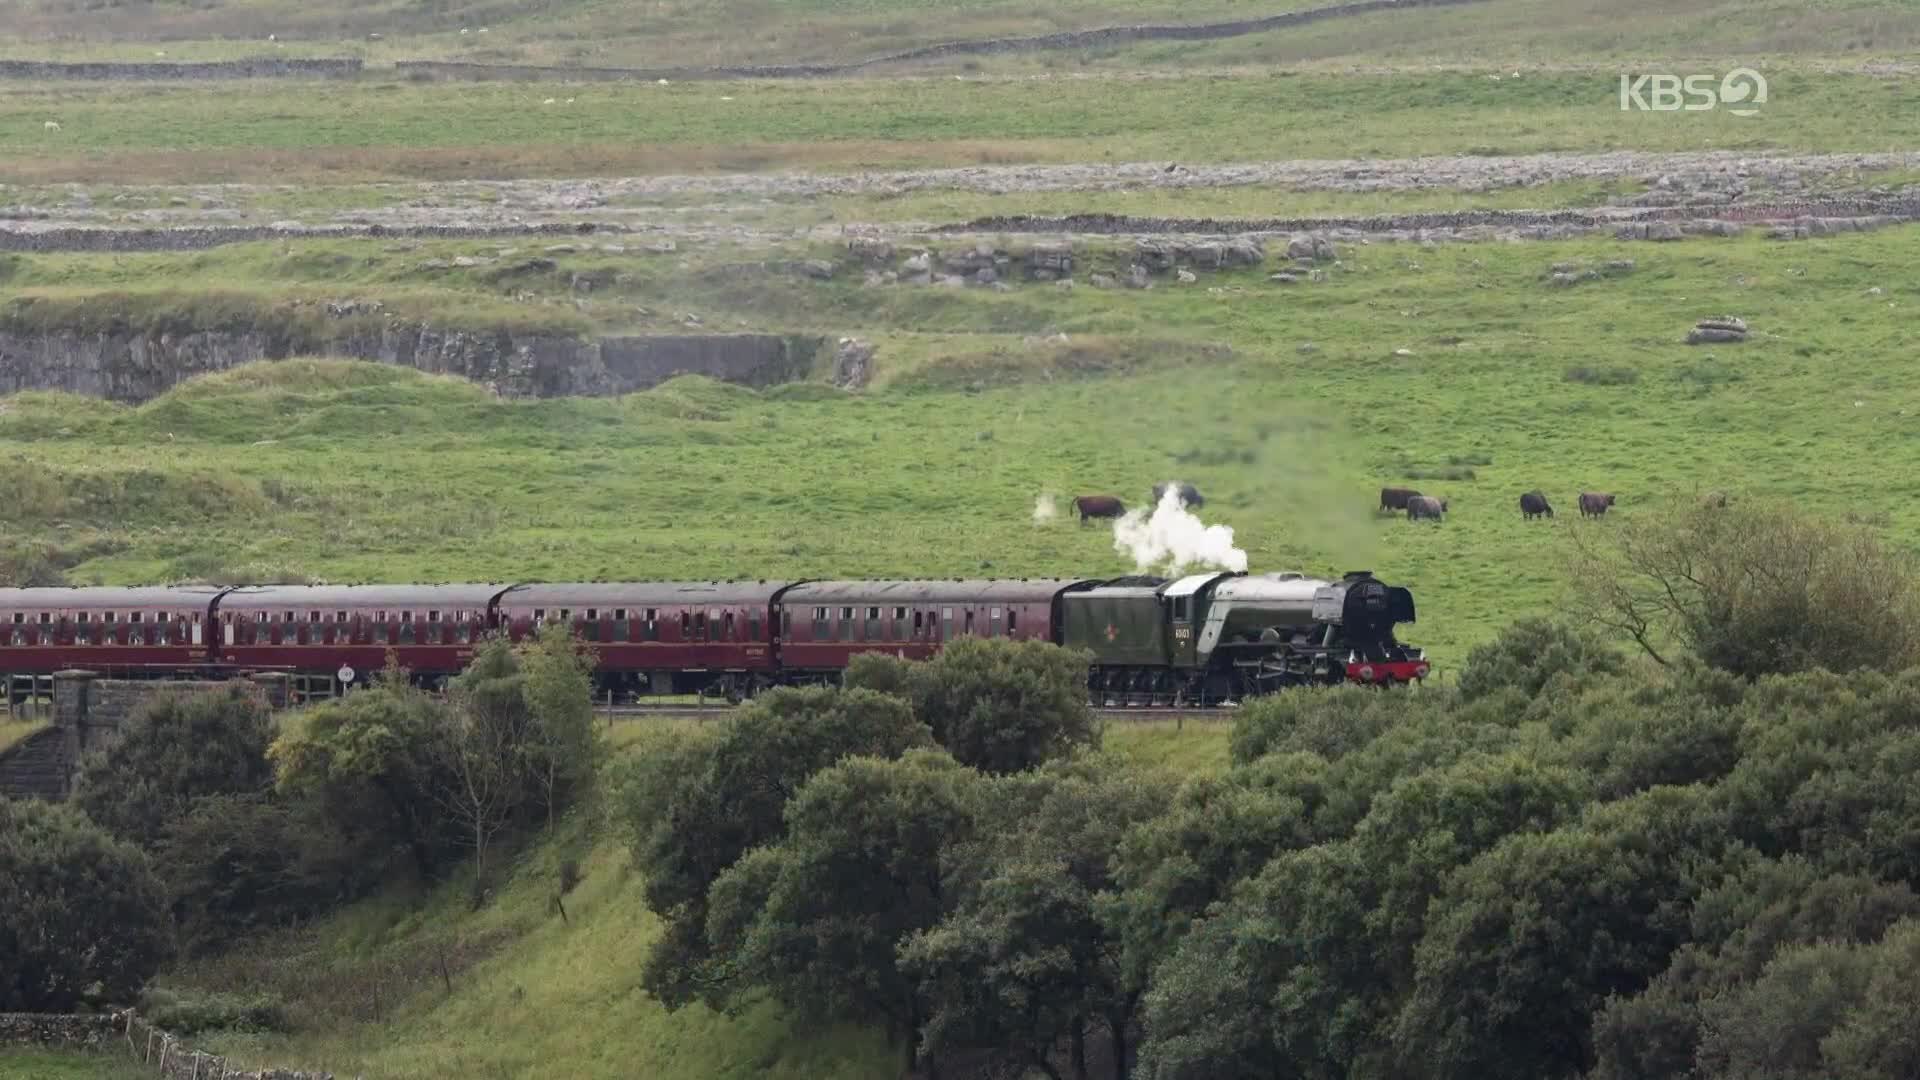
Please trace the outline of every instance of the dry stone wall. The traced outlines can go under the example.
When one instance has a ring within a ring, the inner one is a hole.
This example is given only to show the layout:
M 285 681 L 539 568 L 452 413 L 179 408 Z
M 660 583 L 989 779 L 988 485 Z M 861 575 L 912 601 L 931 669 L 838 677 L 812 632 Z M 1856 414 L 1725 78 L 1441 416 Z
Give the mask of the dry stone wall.
M 274 57 L 259 57 L 225 61 L 191 62 L 63 62 L 24 60 L 0 60 L 0 79 L 37 80 L 148 81 L 174 81 L 228 79 L 291 78 L 311 79 L 352 78 L 361 72 L 364 63 L 358 58 L 293 59 Z
M 180 1080 L 335 1080 L 332 1073 L 269 1068 L 254 1070 L 238 1068 L 221 1056 L 195 1050 L 182 1040 L 152 1024 L 130 1009 L 99 1015 L 0 1013 L 0 1046 L 19 1045 L 106 1052 L 133 1058 L 143 1072 L 150 1069 L 155 1076 Z

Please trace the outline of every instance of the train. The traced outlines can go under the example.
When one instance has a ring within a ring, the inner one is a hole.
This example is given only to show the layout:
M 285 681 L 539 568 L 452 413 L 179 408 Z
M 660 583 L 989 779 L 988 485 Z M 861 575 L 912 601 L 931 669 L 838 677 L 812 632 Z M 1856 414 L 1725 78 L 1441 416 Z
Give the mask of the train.
M 595 650 L 595 687 L 612 701 L 681 694 L 742 700 L 772 686 L 835 684 L 854 656 L 872 651 L 925 660 L 965 635 L 1049 642 L 1090 653 L 1089 700 L 1098 705 L 1202 706 L 1232 702 L 1291 686 L 1349 682 L 1384 687 L 1421 682 L 1431 670 L 1425 650 L 1397 641 L 1395 628 L 1416 621 L 1412 593 L 1359 570 L 1332 581 L 1299 573 L 1208 572 L 1177 577 L 651 582 L 53 587 L 0 589 L 0 672 L 9 686 L 73 668 L 121 678 L 229 677 L 281 672 L 298 681 L 301 699 L 341 693 L 386 666 L 389 653 L 422 685 L 439 686 L 463 669 L 488 634 L 522 642 L 556 620 Z

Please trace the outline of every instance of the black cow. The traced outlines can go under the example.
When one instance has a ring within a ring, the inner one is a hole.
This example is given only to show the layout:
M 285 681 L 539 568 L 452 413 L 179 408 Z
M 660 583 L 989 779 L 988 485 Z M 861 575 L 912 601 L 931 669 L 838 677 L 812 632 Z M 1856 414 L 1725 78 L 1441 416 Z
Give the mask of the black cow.
M 1083 526 L 1090 518 L 1119 518 L 1125 513 L 1125 506 L 1118 497 L 1102 495 L 1100 496 L 1082 496 L 1074 498 L 1074 506 Z
M 1393 511 L 1406 510 L 1410 498 L 1419 497 L 1421 493 L 1414 489 L 1383 487 L 1380 491 L 1380 504 L 1379 509 L 1383 511 Z
M 1406 508 L 1409 521 L 1427 518 L 1442 520 L 1448 505 L 1447 500 L 1423 495 L 1416 495 L 1407 500 Z
M 1183 483 L 1179 485 L 1180 498 L 1183 503 L 1194 508 L 1199 508 L 1205 506 L 1205 499 L 1193 484 Z M 1169 486 L 1168 484 L 1163 483 L 1152 486 L 1152 499 L 1153 505 L 1158 506 Z
M 1615 495 L 1587 492 L 1582 492 L 1578 498 L 1578 504 L 1582 516 L 1602 516 L 1615 502 Z
M 1536 490 L 1522 495 L 1520 499 L 1520 506 L 1525 520 L 1531 520 L 1538 516 L 1552 517 L 1554 512 L 1544 494 Z

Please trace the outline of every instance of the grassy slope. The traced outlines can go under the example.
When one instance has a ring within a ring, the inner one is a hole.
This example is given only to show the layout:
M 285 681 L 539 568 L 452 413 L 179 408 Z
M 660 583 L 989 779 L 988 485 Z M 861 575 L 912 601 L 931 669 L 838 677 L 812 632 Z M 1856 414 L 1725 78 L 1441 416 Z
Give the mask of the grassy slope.
M 625 5 L 604 0 L 545 0 L 535 3 L 457 0 L 425 7 L 386 0 L 246 0 L 219 5 L 144 5 L 117 10 L 111 22 L 74 0 L 0 0 L 0 41 L 14 41 L 12 52 L 63 58 L 192 59 L 263 55 L 359 55 L 376 64 L 404 57 L 550 64 L 675 65 L 694 63 L 776 63 L 863 58 L 939 40 L 1020 34 L 1145 21 L 1200 22 L 1323 6 L 1331 0 L 1268 0 L 1255 6 L 1224 0 L 1053 0 L 1040 4 L 993 0 L 938 4 L 915 0 L 698 0 Z M 1623 0 L 1598 5 L 1570 0 L 1493 0 L 1466 8 L 1398 11 L 1314 24 L 1216 45 L 1120 52 L 1126 63 L 1188 62 L 1200 58 L 1264 62 L 1461 58 L 1590 60 L 1621 55 L 1839 56 L 1912 52 L 1920 41 L 1920 15 L 1900 0 L 1717 0 L 1695 5 Z M 1070 65 L 1102 61 L 1110 55 L 1078 53 L 1037 62 Z
M 305 1021 L 301 1033 L 282 1037 L 228 1035 L 207 1044 L 245 1059 L 385 1077 L 523 1076 L 558 1067 L 571 1075 L 621 1075 L 712 1080 L 734 1077 L 888 1077 L 896 1074 L 897 1060 L 875 1033 L 862 1030 L 795 1031 L 783 1013 L 764 1004 L 729 1018 L 696 1006 L 670 1015 L 638 988 L 644 957 L 658 927 L 640 900 L 640 886 L 616 829 L 575 816 L 552 838 L 520 854 L 513 878 L 481 913 L 468 912 L 459 882 L 419 898 L 392 895 L 354 907 L 314 929 L 257 942 L 229 956 L 191 966 L 171 977 L 173 983 L 266 989 L 283 995 Z M 1176 732 L 1169 724 L 1110 724 L 1105 745 L 1125 757 L 1186 774 L 1226 767 L 1228 725 L 1209 721 Z M 567 922 L 546 908 L 560 860 L 579 858 L 583 882 L 566 897 Z M 666 732 L 632 722 L 614 732 L 615 745 L 637 754 Z M 441 983 L 434 960 L 445 943 L 456 958 L 451 994 Z
M 141 1068 L 125 1055 L 123 1046 L 99 1054 L 76 1051 L 57 1051 L 0 1046 L 0 1080 L 135 1080 L 153 1075 L 150 1071 Z
M 620 400 L 498 401 L 470 385 L 371 367 L 258 369 L 192 384 L 137 410 L 38 395 L 11 400 L 0 422 L 0 503 L 15 508 L 14 543 L 50 547 L 85 582 L 294 573 L 355 580 L 965 574 L 1108 574 L 1130 570 L 1105 529 L 1029 522 L 1035 495 L 1112 491 L 1137 500 L 1153 481 L 1177 474 L 1210 494 L 1207 520 L 1233 525 L 1256 570 L 1372 568 L 1415 589 L 1424 614 L 1418 638 L 1450 663 L 1509 619 L 1550 606 L 1559 590 L 1555 538 L 1579 526 L 1572 498 L 1582 488 L 1617 492 L 1623 516 L 1696 486 L 1748 487 L 1886 521 L 1903 538 L 1920 522 L 1912 496 L 1920 390 L 1895 320 L 1917 297 L 1897 273 L 1916 232 L 1913 227 L 1788 245 L 1757 238 L 1629 247 L 1613 242 L 1356 248 L 1327 283 L 1284 288 L 1244 274 L 1223 294 L 1165 285 L 1147 292 L 1023 288 L 1007 294 L 770 281 L 727 291 L 691 274 L 657 306 L 697 305 L 714 326 L 736 310 L 773 324 L 867 333 L 878 344 L 883 387 L 854 398 L 806 386 L 758 393 L 689 379 Z M 1446 468 L 1471 469 L 1475 479 L 1415 479 L 1415 485 L 1453 499 L 1450 521 L 1427 527 L 1371 517 L 1377 487 Z M 1561 291 L 1542 281 L 1552 262 L 1636 257 L 1634 273 Z M 1692 321 L 1725 310 L 1749 319 L 1755 339 L 1731 349 L 1680 345 Z M 1514 500 L 1536 486 L 1555 499 L 1559 521 L 1522 524 Z M 1569 381 L 1573 368 L 1632 369 L 1627 386 Z M 1089 346 L 1087 356 L 1021 341 L 1058 330 Z M 1228 359 L 1179 344 L 1212 341 L 1233 347 Z
M 1618 108 L 1618 79 L 1612 72 L 1548 73 L 1496 81 L 1473 73 L 1337 74 L 1284 72 L 1227 78 L 983 79 L 850 80 L 812 83 L 543 85 L 539 84 L 425 85 L 394 83 L 139 86 L 0 84 L 0 183 L 303 180 L 310 182 L 415 177 L 541 176 L 816 167 L 851 168 L 1042 161 L 1392 157 L 1465 152 L 1508 154 L 1569 150 L 1881 150 L 1910 147 L 1920 135 L 1920 89 L 1911 80 L 1804 72 L 1776 72 L 1764 114 L 1625 112 Z

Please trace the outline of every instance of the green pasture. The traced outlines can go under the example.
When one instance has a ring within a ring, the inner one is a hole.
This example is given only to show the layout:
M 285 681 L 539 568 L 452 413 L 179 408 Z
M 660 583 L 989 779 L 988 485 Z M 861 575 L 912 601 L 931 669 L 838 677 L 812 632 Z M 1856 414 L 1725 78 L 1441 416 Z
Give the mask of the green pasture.
M 386 179 L 704 172 L 816 167 L 842 169 L 1030 162 L 1395 157 L 1461 153 L 1504 155 L 1579 150 L 1863 151 L 1905 149 L 1920 135 L 1920 91 L 1911 80 L 1796 70 L 1775 73 L 1763 113 L 1622 111 L 1613 71 L 1537 72 L 1515 80 L 1476 72 L 1336 73 L 1281 70 L 1236 76 L 1171 78 L 877 78 L 808 82 L 539 84 L 535 83 L 425 84 L 384 81 L 165 85 L 0 83 L 0 183 L 150 183 L 250 180 L 315 183 Z
M 1551 608 L 1560 594 L 1562 539 L 1712 487 L 1770 493 L 1912 537 L 1920 378 L 1907 363 L 1902 311 L 1919 300 L 1901 274 L 1910 228 L 1812 241 L 1728 240 L 1351 247 L 1323 281 L 1280 286 L 1251 271 L 1135 290 L 869 288 L 778 274 L 678 270 L 630 282 L 631 299 L 667 313 L 687 304 L 714 326 L 869 336 L 879 350 L 875 386 L 858 395 L 805 384 L 759 392 L 688 377 L 622 399 L 499 400 L 477 385 L 371 365 L 271 364 L 195 381 L 138 408 L 38 393 L 0 401 L 0 493 L 13 572 L 64 567 L 72 580 L 112 583 L 209 578 L 376 580 L 1116 574 L 1132 571 L 1106 527 L 1031 519 L 1037 498 L 1109 491 L 1137 503 L 1158 479 L 1190 480 L 1209 496 L 1205 520 L 1232 526 L 1255 571 L 1368 569 L 1413 587 L 1422 615 L 1414 636 L 1447 665 L 1514 617 Z M 387 270 L 296 251 L 226 249 L 193 256 L 35 256 L 17 261 L 16 280 L 64 282 L 24 308 L 114 309 L 125 297 L 81 291 L 88 267 L 173 283 L 190 302 L 198 285 L 282 266 L 262 296 L 339 295 Z M 1440 525 L 1375 515 L 1378 487 L 1408 484 L 1452 501 Z M 1732 347 L 1681 344 L 1696 319 L 1728 312 L 1748 320 L 1753 337 Z M 1554 263 L 1598 268 L 1625 257 L 1635 267 L 1564 289 L 1546 280 Z M 1516 499 L 1539 487 L 1561 512 L 1553 522 L 1522 523 Z M 1579 490 L 1615 492 L 1614 515 L 1582 523 L 1574 509 Z M 477 280 L 456 277 L 440 295 L 497 305 Z M 574 271 L 625 257 L 563 255 L 554 282 Z

